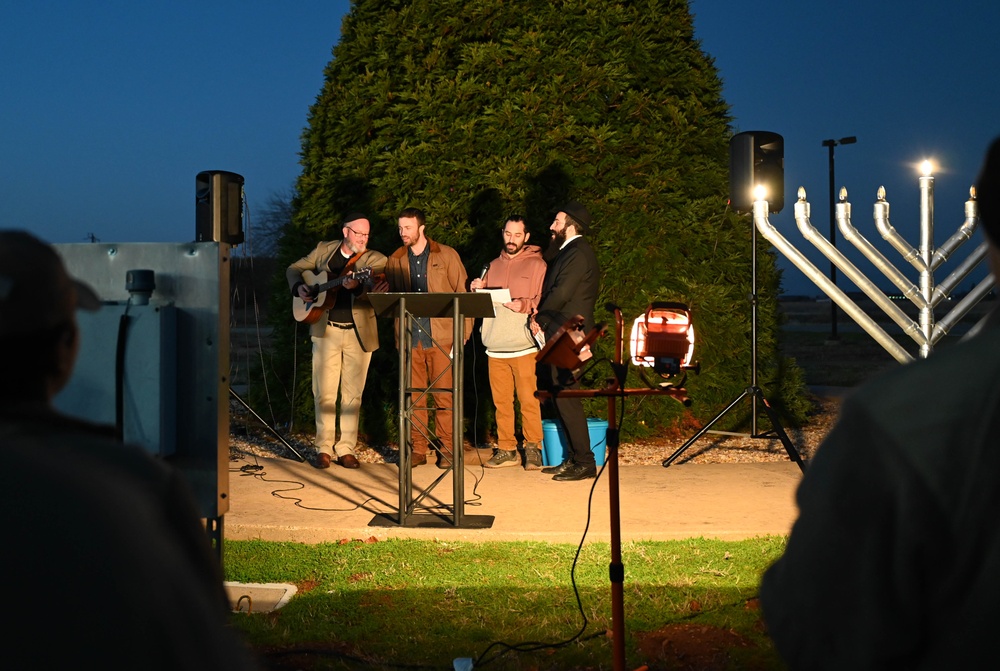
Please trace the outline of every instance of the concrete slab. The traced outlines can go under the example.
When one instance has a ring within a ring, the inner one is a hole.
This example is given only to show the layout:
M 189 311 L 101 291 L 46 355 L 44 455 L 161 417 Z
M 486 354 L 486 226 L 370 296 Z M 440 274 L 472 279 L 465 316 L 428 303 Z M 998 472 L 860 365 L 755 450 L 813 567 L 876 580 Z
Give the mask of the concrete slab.
M 258 458 L 259 470 L 237 470 L 230 473 L 230 509 L 223 519 L 223 539 L 238 540 L 253 539 L 315 543 L 357 539 L 411 538 L 480 541 L 530 540 L 578 544 L 588 524 L 587 542 L 611 540 L 610 484 L 607 470 L 597 481 L 558 482 L 539 472 L 527 472 L 519 468 L 485 469 L 478 465 L 465 467 L 465 516 L 494 516 L 490 528 L 420 528 L 412 526 L 372 526 L 377 515 L 398 520 L 399 497 L 398 472 L 395 464 L 365 464 L 355 471 L 334 466 L 324 471 L 295 460 Z M 788 534 L 797 514 L 793 496 L 802 472 L 790 461 L 740 464 L 677 464 L 670 466 L 619 466 L 620 540 L 660 540 L 705 537 L 737 540 L 756 536 Z M 448 474 L 429 492 L 416 512 L 438 511 L 452 520 L 452 474 Z M 429 464 L 413 469 L 414 495 L 420 495 L 444 472 Z

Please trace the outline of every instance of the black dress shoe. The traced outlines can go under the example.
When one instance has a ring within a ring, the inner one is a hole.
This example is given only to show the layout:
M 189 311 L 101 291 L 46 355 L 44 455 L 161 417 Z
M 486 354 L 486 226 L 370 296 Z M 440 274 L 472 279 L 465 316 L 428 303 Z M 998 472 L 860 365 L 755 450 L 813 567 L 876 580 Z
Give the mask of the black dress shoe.
M 592 478 L 596 477 L 597 470 L 595 464 L 586 465 L 580 464 L 572 464 L 571 466 L 554 475 L 552 479 L 560 481 L 574 481 Z
M 316 467 L 321 469 L 325 469 L 330 467 L 332 459 L 330 454 L 323 453 L 318 453 L 316 460 Z
M 561 473 L 569 468 L 574 465 L 572 459 L 568 459 L 557 465 L 543 468 L 540 472 L 547 474 L 557 474 Z
M 353 454 L 348 454 L 343 456 L 339 457 L 339 463 L 342 467 L 350 469 L 356 469 L 360 467 L 360 464 L 358 460 Z

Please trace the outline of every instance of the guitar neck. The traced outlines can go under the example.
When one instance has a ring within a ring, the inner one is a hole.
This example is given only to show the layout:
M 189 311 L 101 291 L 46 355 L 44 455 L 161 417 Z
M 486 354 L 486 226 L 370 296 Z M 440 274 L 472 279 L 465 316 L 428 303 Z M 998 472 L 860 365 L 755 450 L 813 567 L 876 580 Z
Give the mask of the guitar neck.
M 339 286 L 352 278 L 349 276 L 342 276 L 318 285 L 314 288 L 317 294 L 322 293 L 328 290 Z

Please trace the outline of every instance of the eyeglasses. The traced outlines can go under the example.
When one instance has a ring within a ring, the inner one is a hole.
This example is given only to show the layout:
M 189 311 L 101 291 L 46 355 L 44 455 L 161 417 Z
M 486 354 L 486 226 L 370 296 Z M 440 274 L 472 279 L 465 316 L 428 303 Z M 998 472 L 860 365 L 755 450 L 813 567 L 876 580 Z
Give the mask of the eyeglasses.
M 355 236 L 363 238 L 368 238 L 370 237 L 370 233 L 361 233 L 349 227 L 344 227 L 348 230 L 352 232 Z

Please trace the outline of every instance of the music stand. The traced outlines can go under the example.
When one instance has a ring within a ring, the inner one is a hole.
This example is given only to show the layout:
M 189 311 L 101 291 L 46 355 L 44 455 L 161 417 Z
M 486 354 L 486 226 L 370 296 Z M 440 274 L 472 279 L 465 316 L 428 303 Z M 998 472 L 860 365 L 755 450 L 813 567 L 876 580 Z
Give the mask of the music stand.
M 387 527 L 460 528 L 490 528 L 494 520 L 492 515 L 464 515 L 464 454 L 462 421 L 463 417 L 463 345 L 462 326 L 466 318 L 495 317 L 492 301 L 489 293 L 433 293 L 402 292 L 398 293 L 369 293 L 368 298 L 379 316 L 395 316 L 398 320 L 399 384 L 399 508 L 396 518 L 386 514 L 376 515 L 367 526 Z M 413 498 L 412 455 L 408 438 L 410 434 L 412 409 L 410 393 L 452 393 L 452 464 L 417 497 Z M 410 387 L 412 357 L 411 352 L 410 323 L 413 318 L 447 318 L 453 320 L 453 345 L 450 353 L 452 373 L 451 387 L 435 388 L 436 380 L 432 380 L 428 389 L 415 389 Z M 417 504 L 432 491 L 449 471 L 453 471 L 453 504 L 451 517 L 430 513 L 415 513 Z

